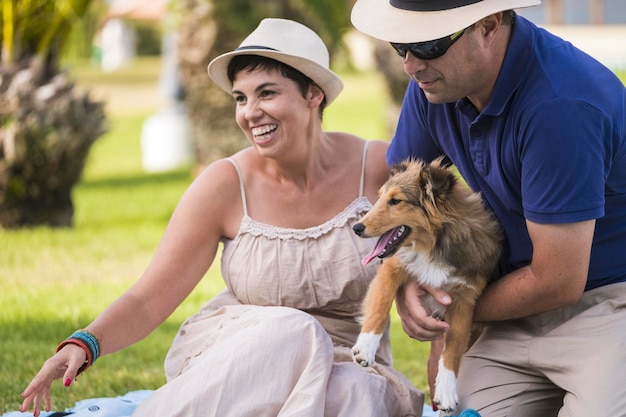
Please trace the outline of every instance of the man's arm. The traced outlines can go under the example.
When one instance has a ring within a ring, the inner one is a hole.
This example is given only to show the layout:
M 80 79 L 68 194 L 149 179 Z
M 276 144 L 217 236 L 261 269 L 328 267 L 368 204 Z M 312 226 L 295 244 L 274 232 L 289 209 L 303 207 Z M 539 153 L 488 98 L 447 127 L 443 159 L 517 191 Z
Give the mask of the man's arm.
M 595 226 L 595 219 L 577 223 L 549 225 L 527 221 L 528 231 L 533 244 L 533 254 L 531 264 L 515 271 L 490 284 L 478 301 L 474 315 L 475 321 L 495 321 L 519 318 L 553 309 L 576 302 L 583 293 L 586 284 L 589 266 L 591 248 Z M 404 330 L 410 337 L 423 341 L 440 339 L 448 328 L 448 324 L 427 315 L 418 298 L 428 291 L 442 304 L 450 304 L 449 296 L 442 290 L 419 287 L 415 282 L 402 287 L 396 299 L 396 305 Z
M 514 319 L 528 316 L 575 303 L 582 296 L 587 280 L 591 249 L 595 226 L 595 220 L 566 224 L 539 224 L 527 220 L 527 227 L 533 246 L 533 255 L 530 265 L 519 269 L 501 278 L 488 286 L 478 302 L 474 317 L 476 321 L 492 321 Z

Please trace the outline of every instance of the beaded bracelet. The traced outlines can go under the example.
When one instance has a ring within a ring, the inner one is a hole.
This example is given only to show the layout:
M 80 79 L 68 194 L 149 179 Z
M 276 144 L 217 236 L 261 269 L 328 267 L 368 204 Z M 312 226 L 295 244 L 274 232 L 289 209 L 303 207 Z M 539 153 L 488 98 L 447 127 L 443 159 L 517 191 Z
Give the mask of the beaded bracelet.
M 68 344 L 73 344 L 82 348 L 86 354 L 86 359 L 79 369 L 77 375 L 79 375 L 92 365 L 100 355 L 100 342 L 96 335 L 88 330 L 83 329 L 76 331 L 70 336 L 62 342 L 59 345 L 56 350 L 57 352 Z

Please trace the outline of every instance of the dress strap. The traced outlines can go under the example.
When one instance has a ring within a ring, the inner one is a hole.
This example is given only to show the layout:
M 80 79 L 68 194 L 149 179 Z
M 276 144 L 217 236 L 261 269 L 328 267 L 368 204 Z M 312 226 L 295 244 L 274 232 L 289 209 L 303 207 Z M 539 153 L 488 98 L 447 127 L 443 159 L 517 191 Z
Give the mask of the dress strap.
M 362 159 L 361 173 L 359 189 L 359 197 L 363 197 L 364 193 L 364 181 L 365 173 L 366 159 L 367 151 L 369 143 L 366 139 L 364 143 Z
M 240 188 L 241 197 L 242 201 L 243 209 L 244 216 L 247 216 L 247 206 L 245 190 L 243 179 L 240 169 L 234 160 L 230 157 L 229 157 L 225 159 L 230 162 L 234 167 L 236 170 L 239 178 Z

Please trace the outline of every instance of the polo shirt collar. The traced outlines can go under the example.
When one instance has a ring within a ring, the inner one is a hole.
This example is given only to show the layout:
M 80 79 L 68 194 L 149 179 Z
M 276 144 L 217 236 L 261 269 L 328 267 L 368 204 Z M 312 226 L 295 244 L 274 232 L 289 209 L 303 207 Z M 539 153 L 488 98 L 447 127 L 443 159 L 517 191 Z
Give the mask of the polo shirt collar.
M 488 104 L 481 115 L 496 116 L 500 116 L 504 111 L 508 103 L 520 84 L 524 76 L 527 72 L 526 68 L 530 63 L 529 58 L 532 53 L 533 36 L 529 22 L 516 14 L 511 37 L 500 72 L 495 84 L 493 92 Z

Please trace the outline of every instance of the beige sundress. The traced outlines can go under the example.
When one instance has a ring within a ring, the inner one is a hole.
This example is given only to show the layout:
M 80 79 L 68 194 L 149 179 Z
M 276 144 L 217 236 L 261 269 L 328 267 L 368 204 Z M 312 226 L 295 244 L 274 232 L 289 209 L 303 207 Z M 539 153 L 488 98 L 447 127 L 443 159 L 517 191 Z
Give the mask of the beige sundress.
M 222 256 L 222 272 L 227 288 L 181 326 L 165 361 L 167 384 L 156 391 L 138 407 L 133 416 L 262 417 L 278 416 L 327 417 L 397 417 L 422 416 L 424 396 L 403 375 L 391 368 L 391 353 L 388 334 L 382 339 L 376 365 L 367 369 L 352 363 L 350 347 L 354 344 L 360 328 L 357 317 L 369 283 L 374 276 L 376 267 L 361 265 L 360 259 L 371 250 L 374 240 L 356 237 L 351 228 L 372 205 L 363 195 L 364 162 L 367 149 L 365 144 L 358 197 L 346 208 L 324 224 L 306 229 L 287 229 L 259 223 L 248 216 L 244 184 L 238 166 L 231 160 L 239 174 L 244 214 L 238 235 L 231 241 L 225 241 Z

